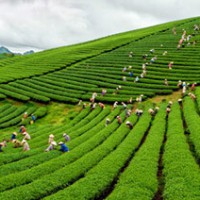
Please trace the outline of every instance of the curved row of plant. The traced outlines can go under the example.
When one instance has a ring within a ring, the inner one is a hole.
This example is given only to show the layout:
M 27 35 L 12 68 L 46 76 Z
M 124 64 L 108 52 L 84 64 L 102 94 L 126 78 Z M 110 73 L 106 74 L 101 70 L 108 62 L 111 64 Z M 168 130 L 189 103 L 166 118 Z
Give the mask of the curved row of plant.
M 130 200 L 139 199 L 152 199 L 157 191 L 158 187 L 158 181 L 157 176 L 159 156 L 161 147 L 163 142 L 166 126 L 166 118 L 165 120 L 166 115 L 165 113 L 166 105 L 163 103 L 160 109 L 153 122 L 148 135 L 144 143 L 134 157 L 127 168 L 122 174 L 119 178 L 118 182 L 114 189 L 107 199 L 132 199 Z
M 182 121 L 180 108 L 177 102 L 172 106 L 172 110 L 169 116 L 168 122 L 167 139 L 165 146 L 163 159 L 164 169 L 165 184 L 164 191 L 164 196 L 163 194 L 165 200 L 175 200 L 173 199 L 179 200 L 198 199 L 200 196 L 200 178 L 199 167 L 191 153 L 187 142 L 184 133 L 183 121 Z
M 195 149 L 196 155 L 197 153 L 198 158 L 200 158 L 200 134 L 199 136 L 200 128 L 200 119 L 198 113 L 196 111 L 195 105 L 193 101 L 190 97 L 186 97 L 184 100 L 183 108 L 184 116 L 188 129 L 190 133 L 189 138 L 193 144 Z
M 60 158 L 59 161 L 63 164 L 65 163 L 65 167 L 61 168 L 53 173 L 47 172 L 47 170 L 50 171 L 55 165 L 51 166 L 51 168 L 46 168 L 46 173 L 50 174 L 40 178 L 34 173 L 32 175 L 39 178 L 39 180 L 32 179 L 33 182 L 24 186 L 16 187 L 14 189 L 6 191 L 1 193 L 4 197 L 5 200 L 8 196 L 12 194 L 10 193 L 17 192 L 16 195 L 22 199 L 25 198 L 29 199 L 31 197 L 26 195 L 23 188 L 30 187 L 29 194 L 34 198 L 40 198 L 51 190 L 55 191 L 55 189 L 60 187 L 66 185 L 66 176 L 70 175 L 73 181 L 75 177 L 80 177 L 80 173 L 85 173 L 85 170 L 91 168 L 95 163 L 99 161 L 117 146 L 123 139 L 129 131 L 128 127 L 122 126 L 112 135 L 113 127 L 115 130 L 118 125 L 116 122 L 111 124 L 101 131 L 94 137 L 90 139 L 85 143 L 83 143 L 80 147 L 73 150 L 68 154 L 64 154 L 62 160 Z M 74 159 L 73 157 L 78 157 L 79 154 L 83 156 L 75 162 L 70 161 L 70 157 Z M 73 173 L 63 173 L 64 171 L 68 170 L 73 170 L 78 168 L 78 171 L 73 171 L 78 174 L 76 175 Z M 30 179 L 30 171 L 28 176 L 24 176 L 24 178 L 20 178 L 20 181 L 24 181 L 27 183 L 24 179 Z M 100 146 L 96 147 L 94 151 L 91 151 L 91 146 L 94 146 L 95 144 L 99 144 L 100 141 Z M 13 186 L 20 185 L 19 180 L 15 182 L 12 177 Z M 46 190 L 39 192 L 39 189 L 44 183 Z M 43 166 L 40 171 L 38 169 L 36 173 L 40 173 L 44 170 Z M 34 187 L 37 191 L 37 194 L 32 190 Z M 104 137 L 109 137 L 107 136 L 111 135 L 106 141 Z M 66 165 L 68 159 L 68 163 L 72 163 L 70 165 Z M 49 185 L 47 180 L 48 180 L 52 183 Z M 88 151 L 89 149 L 89 153 L 85 153 L 84 151 Z M 124 130 L 123 133 L 125 134 L 121 134 L 122 130 Z M 65 162 L 62 162 L 65 157 Z M 137 120 L 135 116 L 131 116 L 133 117 Z M 40 187 L 37 190 L 36 187 Z M 77 166 L 82 166 L 81 168 Z M 2 184 L 6 182 L 3 181 Z M 21 177 L 22 173 L 21 175 L 18 177 Z M 87 161 L 90 160 L 90 162 Z M 23 190 L 23 192 L 20 191 Z M 5 188 L 5 183 L 4 185 Z

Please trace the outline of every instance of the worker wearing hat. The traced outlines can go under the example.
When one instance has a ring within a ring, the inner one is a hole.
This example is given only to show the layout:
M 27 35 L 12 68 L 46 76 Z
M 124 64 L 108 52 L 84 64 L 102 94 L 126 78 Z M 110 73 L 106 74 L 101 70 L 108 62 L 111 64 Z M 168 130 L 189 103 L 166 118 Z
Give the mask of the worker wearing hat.
M 13 132 L 11 136 L 11 140 L 12 142 L 15 138 L 16 140 L 17 133 L 15 132 Z
M 54 141 L 51 142 L 51 143 L 45 151 L 46 152 L 53 150 L 54 150 L 57 145 L 58 144 Z
M 23 151 L 29 151 L 30 149 L 29 145 L 27 141 L 28 140 L 23 139 L 21 143 L 23 146 Z
M 24 137 L 23 139 L 26 140 L 30 140 L 31 139 L 31 135 L 30 137 L 29 133 L 25 132 L 23 133 Z
M 70 140 L 70 136 L 65 133 L 64 132 L 63 137 L 64 137 L 66 142 L 68 142 Z
M 62 142 L 57 143 L 59 144 L 61 148 L 60 147 L 60 151 L 64 152 L 68 152 L 69 150 L 70 149 L 66 146 L 67 145 Z
M 51 144 L 51 142 L 55 141 L 54 140 L 54 136 L 55 135 L 51 134 L 50 133 L 48 143 Z

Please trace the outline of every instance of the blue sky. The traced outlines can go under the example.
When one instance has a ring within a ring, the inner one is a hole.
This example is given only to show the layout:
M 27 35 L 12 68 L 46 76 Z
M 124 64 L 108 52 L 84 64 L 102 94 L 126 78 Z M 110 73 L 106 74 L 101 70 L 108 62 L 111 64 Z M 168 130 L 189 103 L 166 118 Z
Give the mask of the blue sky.
M 37 51 L 82 42 L 117 33 L 136 29 L 175 20 L 198 16 L 199 16 L 200 1 L 196 0 L 164 0 L 166 1 L 158 0 L 106 0 L 0 0 L 0 46 L 5 46 L 16 52 L 23 52 L 32 49 Z

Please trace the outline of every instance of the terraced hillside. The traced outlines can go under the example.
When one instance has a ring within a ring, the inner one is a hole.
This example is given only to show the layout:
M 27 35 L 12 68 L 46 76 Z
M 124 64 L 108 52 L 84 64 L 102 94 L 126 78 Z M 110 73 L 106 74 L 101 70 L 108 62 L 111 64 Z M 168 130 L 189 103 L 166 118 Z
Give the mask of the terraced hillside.
M 10 97 L 15 99 L 24 101 L 31 100 L 43 102 L 48 102 L 52 100 L 72 103 L 76 103 L 81 99 L 85 101 L 89 100 L 94 92 L 98 93 L 97 100 L 107 103 L 113 103 L 117 98 L 120 102 L 124 101 L 127 102 L 131 97 L 134 101 L 139 95 L 143 94 L 144 98 L 153 96 L 156 94 L 168 94 L 177 89 L 178 80 L 186 81 L 191 83 L 199 81 L 198 68 L 199 70 L 199 41 L 199 32 L 194 30 L 194 25 L 199 23 L 199 18 L 195 18 L 166 24 L 116 35 L 90 42 L 72 46 L 55 49 L 20 58 L 15 58 L 0 62 L 0 83 L 0 98 Z M 176 49 L 179 41 L 183 34 L 183 29 L 186 29 L 186 41 L 189 34 L 191 38 L 183 43 L 179 50 Z M 106 95 L 102 97 L 101 92 L 103 88 L 107 90 Z M 168 70 L 168 63 L 173 62 L 173 68 Z M 177 34 L 172 33 L 172 27 L 176 27 Z M 169 85 L 163 85 L 166 78 Z M 151 49 L 155 50 L 153 54 L 149 52 Z M 119 85 L 122 89 L 118 90 Z M 142 57 L 147 54 L 146 58 Z
M 200 200 L 200 138 L 199 133 L 200 129 L 199 116 L 200 111 L 199 62 L 199 31 L 194 29 L 194 25 L 199 25 L 199 18 L 192 18 L 111 36 L 85 43 L 50 50 L 23 57 L 16 57 L 0 61 L 0 142 L 0 150 L 0 199 L 7 200 L 55 199 L 78 200 L 84 199 L 133 200 Z M 69 152 L 62 153 L 58 144 L 52 151 L 45 151 L 49 145 L 48 139 L 50 134 L 54 134 L 54 139 L 57 143 L 61 141 L 69 147 Z M 23 124 L 32 138 L 27 141 L 30 147 L 29 151 L 23 151 L 23 135 L 19 130 Z M 18 132 L 16 138 L 19 142 L 19 147 L 11 139 L 11 135 L 14 131 Z M 64 140 L 63 133 L 67 133 L 70 137 L 69 142 Z M 36 122 L 32 124 L 31 114 L 36 115 Z M 24 119 L 24 112 L 28 112 L 28 116 Z M 7 146 L 3 145 L 6 140 Z M 181 42 L 181 38 L 186 40 Z

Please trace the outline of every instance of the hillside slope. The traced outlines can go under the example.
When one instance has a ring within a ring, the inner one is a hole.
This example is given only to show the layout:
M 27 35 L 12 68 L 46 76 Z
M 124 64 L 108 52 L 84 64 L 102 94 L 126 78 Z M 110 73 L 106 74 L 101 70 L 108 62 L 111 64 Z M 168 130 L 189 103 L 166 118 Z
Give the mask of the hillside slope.
M 150 97 L 156 94 L 168 94 L 177 89 L 177 84 L 178 80 L 190 82 L 198 82 L 199 76 L 197 72 L 199 68 L 199 41 L 199 32 L 194 30 L 194 25 L 198 24 L 199 18 L 190 19 L 173 22 L 160 25 L 119 34 L 107 37 L 97 40 L 81 44 L 49 50 L 39 53 L 21 58 L 15 58 L 0 62 L 0 83 L 0 93 L 2 97 L 6 96 L 20 100 L 25 100 L 30 99 L 43 102 L 47 102 L 51 100 L 73 103 L 77 103 L 81 99 L 87 102 L 95 91 L 98 94 L 97 99 L 100 101 L 113 103 L 116 99 L 119 101 L 127 101 L 131 99 L 135 100 L 139 95 L 144 94 L 143 98 Z M 185 39 L 191 34 L 190 42 L 185 41 L 179 50 L 177 50 L 178 43 L 183 33 L 184 28 L 186 31 Z M 173 70 L 168 70 L 168 64 L 173 61 Z M 105 96 L 101 96 L 101 90 L 106 88 L 107 92 Z M 174 26 L 176 29 L 176 35 L 171 32 Z M 164 79 L 168 80 L 168 86 L 164 85 Z M 155 52 L 151 54 L 149 50 L 154 48 Z M 123 89 L 118 90 L 119 84 Z M 146 59 L 142 56 L 148 54 Z M 152 59 L 156 58 L 155 62 Z M 140 76 L 145 76 L 141 79 Z M 139 82 L 136 78 L 139 77 Z
M 199 83 L 200 69 L 199 58 L 200 38 L 198 30 L 194 30 L 194 25 L 199 23 L 199 18 L 193 18 L 128 32 L 81 44 L 49 50 L 29 56 L 7 59 L 0 62 L 0 182 L 0 200 L 36 200 L 40 199 L 51 200 L 103 200 L 200 200 L 200 195 L 200 95 L 200 87 L 195 87 Z M 68 146 L 69 152 L 61 152 L 59 145 L 63 142 Z M 53 141 L 57 143 L 52 151 L 49 147 Z M 64 133 L 69 134 L 70 140 L 64 139 Z M 36 121 L 32 122 L 31 113 L 36 117 Z M 21 125 L 24 125 L 25 133 L 21 133 L 22 129 Z M 144 101 L 145 97 L 155 97 Z M 79 101 L 78 105 L 71 104 Z M 168 84 L 163 82 L 167 78 Z M 161 93 L 163 96 L 154 96 Z M 31 136 L 26 138 L 27 133 Z

